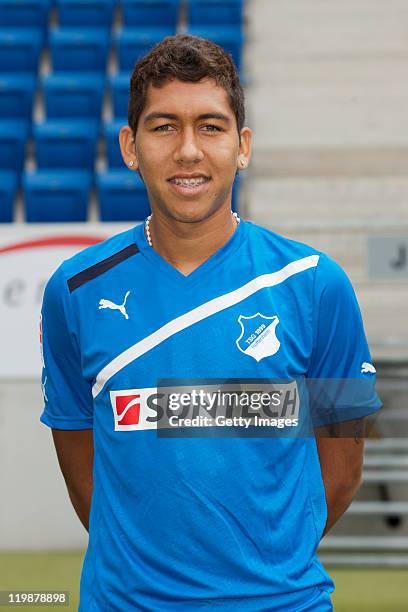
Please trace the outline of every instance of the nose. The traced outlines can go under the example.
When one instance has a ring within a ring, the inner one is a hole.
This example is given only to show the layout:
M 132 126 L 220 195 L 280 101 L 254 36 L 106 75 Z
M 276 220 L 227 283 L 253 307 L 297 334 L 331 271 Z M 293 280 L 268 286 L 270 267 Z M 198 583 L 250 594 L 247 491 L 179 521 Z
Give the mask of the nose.
M 187 128 L 180 132 L 180 137 L 177 148 L 174 152 L 174 161 L 180 163 L 190 164 L 202 161 L 204 155 L 193 128 Z

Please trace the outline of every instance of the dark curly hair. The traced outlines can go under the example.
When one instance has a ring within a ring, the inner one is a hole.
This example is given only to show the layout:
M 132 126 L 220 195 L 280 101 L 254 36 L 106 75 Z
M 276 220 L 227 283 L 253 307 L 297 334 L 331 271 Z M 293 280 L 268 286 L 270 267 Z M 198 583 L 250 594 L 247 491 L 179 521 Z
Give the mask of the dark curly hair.
M 179 80 L 185 82 L 198 82 L 204 79 L 212 79 L 227 92 L 231 108 L 235 114 L 237 127 L 239 135 L 245 123 L 244 93 L 240 81 L 237 69 L 230 55 L 223 50 L 220 46 L 204 38 L 185 34 L 167 37 L 155 46 L 143 57 L 136 63 L 130 81 L 130 92 L 128 108 L 128 123 L 135 137 L 138 126 L 139 119 L 146 105 L 148 87 L 151 83 L 154 87 L 159 87 L 172 80 Z

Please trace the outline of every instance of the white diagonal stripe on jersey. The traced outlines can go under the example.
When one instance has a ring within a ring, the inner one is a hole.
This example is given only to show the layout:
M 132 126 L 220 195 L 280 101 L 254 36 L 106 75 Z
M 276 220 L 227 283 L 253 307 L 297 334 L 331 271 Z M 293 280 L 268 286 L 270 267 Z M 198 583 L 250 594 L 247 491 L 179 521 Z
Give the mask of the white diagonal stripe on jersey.
M 148 336 L 131 346 L 115 358 L 100 371 L 92 388 L 93 398 L 97 397 L 104 387 L 108 380 L 129 364 L 175 334 L 213 315 L 238 303 L 255 293 L 261 289 L 278 285 L 293 275 L 317 266 L 320 255 L 313 255 L 292 262 L 275 272 L 258 276 L 242 286 L 230 292 L 213 299 L 170 321 Z

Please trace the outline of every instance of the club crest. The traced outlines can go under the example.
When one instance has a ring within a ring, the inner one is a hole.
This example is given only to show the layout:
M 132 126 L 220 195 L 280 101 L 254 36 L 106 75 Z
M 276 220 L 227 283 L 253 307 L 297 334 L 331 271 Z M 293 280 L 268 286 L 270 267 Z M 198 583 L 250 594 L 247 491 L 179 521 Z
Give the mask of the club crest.
M 236 342 L 238 349 L 243 353 L 254 358 L 257 362 L 266 357 L 274 355 L 280 349 L 280 342 L 276 335 L 276 327 L 279 323 L 279 319 L 277 315 L 270 317 L 265 316 L 259 313 L 249 316 L 240 315 L 237 320 L 241 327 L 241 333 Z

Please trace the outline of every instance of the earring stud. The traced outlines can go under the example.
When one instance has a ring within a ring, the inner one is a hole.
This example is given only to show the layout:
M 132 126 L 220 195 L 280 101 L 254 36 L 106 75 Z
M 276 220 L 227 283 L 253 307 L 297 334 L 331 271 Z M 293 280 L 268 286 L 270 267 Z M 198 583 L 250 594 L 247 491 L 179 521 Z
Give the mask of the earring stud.
M 242 167 L 245 167 L 246 165 L 246 164 L 245 160 L 241 159 L 240 162 Z
M 128 166 L 131 167 L 134 165 L 134 161 L 132 160 L 128 162 Z

